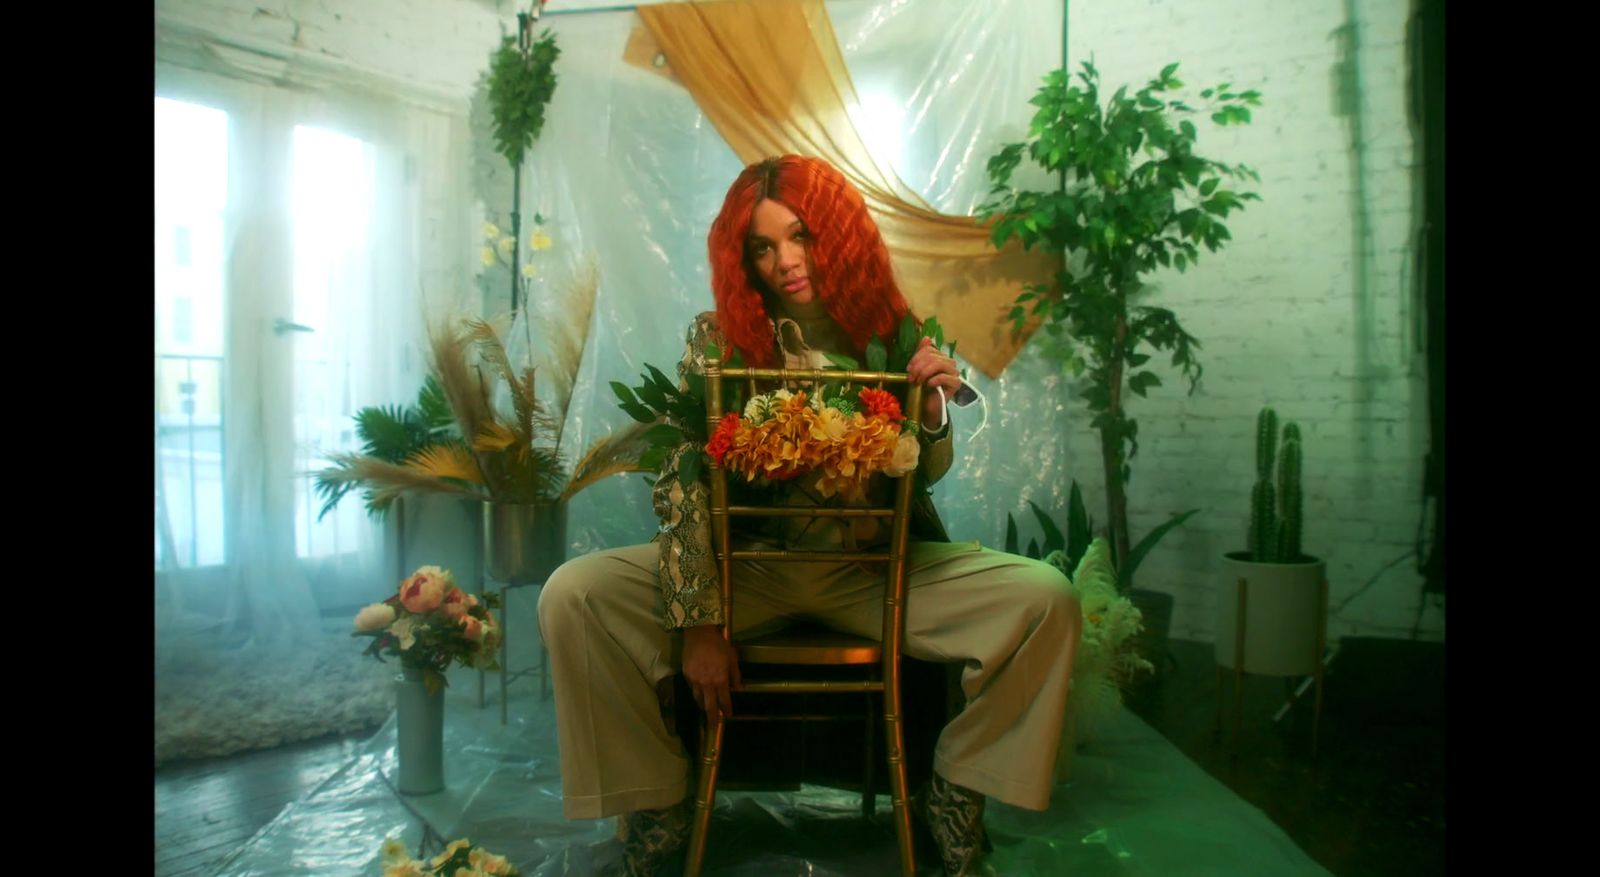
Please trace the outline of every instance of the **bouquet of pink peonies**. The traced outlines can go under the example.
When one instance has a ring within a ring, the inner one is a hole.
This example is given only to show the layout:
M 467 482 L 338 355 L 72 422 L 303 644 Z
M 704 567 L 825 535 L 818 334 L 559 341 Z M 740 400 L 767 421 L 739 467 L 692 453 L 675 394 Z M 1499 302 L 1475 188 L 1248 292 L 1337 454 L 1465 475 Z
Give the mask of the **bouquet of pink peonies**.
M 383 877 L 518 877 L 520 872 L 505 857 L 491 853 L 463 838 L 450 842 L 442 853 L 428 861 L 411 859 L 402 843 L 397 838 L 391 838 L 382 845 Z
M 483 670 L 499 670 L 496 658 L 501 636 L 490 610 L 499 607 L 497 594 L 472 595 L 459 588 L 448 570 L 435 566 L 424 566 L 401 582 L 395 595 L 361 609 L 355 618 L 353 635 L 373 638 L 365 653 L 382 661 L 385 654 L 399 658 L 404 667 L 421 670 L 430 691 L 439 691 L 447 682 L 443 674 L 453 662 Z

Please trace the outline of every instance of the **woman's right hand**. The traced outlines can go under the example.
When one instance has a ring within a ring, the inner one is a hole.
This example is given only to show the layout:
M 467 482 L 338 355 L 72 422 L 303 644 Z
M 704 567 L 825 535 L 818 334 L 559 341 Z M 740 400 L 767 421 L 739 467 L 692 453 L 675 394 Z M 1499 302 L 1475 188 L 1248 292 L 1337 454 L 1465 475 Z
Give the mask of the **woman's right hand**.
M 735 648 L 722 636 L 719 624 L 685 628 L 681 665 L 681 669 L 698 705 L 709 715 L 714 707 L 722 717 L 732 714 L 731 690 L 742 685 Z

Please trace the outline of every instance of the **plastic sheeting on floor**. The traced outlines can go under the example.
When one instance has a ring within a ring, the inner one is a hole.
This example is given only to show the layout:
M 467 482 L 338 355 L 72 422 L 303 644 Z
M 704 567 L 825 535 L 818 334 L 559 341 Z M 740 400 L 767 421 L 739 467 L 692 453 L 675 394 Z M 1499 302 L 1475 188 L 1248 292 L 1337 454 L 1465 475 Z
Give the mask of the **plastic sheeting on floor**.
M 619 855 L 613 820 L 568 821 L 562 817 L 552 701 L 540 700 L 536 679 L 512 688 L 509 725 L 500 725 L 496 679 L 489 677 L 488 706 L 478 709 L 474 676 L 453 673 L 446 706 L 446 792 L 403 798 L 391 788 L 396 767 L 394 718 L 383 726 L 350 763 L 281 814 L 231 856 L 218 873 L 230 877 L 380 875 L 379 846 L 389 835 L 401 838 L 414 853 L 436 854 L 444 841 L 464 836 L 510 858 L 529 877 L 592 874 Z M 1057 787 L 1048 811 L 1031 812 L 991 802 L 986 819 L 995 848 L 989 860 L 1000 875 L 1328 875 L 1263 814 L 1203 771 L 1136 716 L 1124 711 L 1076 753 L 1073 780 Z M 880 795 L 875 819 L 864 820 L 856 793 L 808 787 L 796 793 L 729 793 L 718 796 L 706 874 L 782 877 L 789 875 L 887 875 L 898 871 L 887 797 Z M 934 862 L 922 862 L 918 872 L 939 873 Z

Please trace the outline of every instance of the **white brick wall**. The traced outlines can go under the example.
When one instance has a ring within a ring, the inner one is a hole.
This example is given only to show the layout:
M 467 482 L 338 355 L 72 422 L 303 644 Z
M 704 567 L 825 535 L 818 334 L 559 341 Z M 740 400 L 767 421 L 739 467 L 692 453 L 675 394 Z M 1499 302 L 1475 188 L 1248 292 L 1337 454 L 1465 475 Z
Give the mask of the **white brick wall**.
M 1355 176 L 1351 120 L 1339 114 L 1337 77 L 1346 41 L 1335 33 L 1348 24 L 1344 0 L 1132 0 L 1114 4 L 1069 3 L 1069 62 L 1074 68 L 1092 54 L 1107 93 L 1124 82 L 1139 87 L 1167 63 L 1180 61 L 1179 77 L 1196 90 L 1225 81 L 1264 93 L 1252 125 L 1224 130 L 1200 121 L 1200 154 L 1256 168 L 1263 200 L 1228 221 L 1235 243 L 1186 273 L 1162 275 L 1153 302 L 1172 308 L 1201 343 L 1205 374 L 1199 393 L 1185 398 L 1177 373 L 1161 372 L 1165 385 L 1129 408 L 1140 424 L 1141 447 L 1130 488 L 1130 523 L 1136 539 L 1171 513 L 1197 507 L 1204 511 L 1163 541 L 1140 569 L 1140 586 L 1177 594 L 1174 635 L 1212 639 L 1219 554 L 1243 547 L 1253 473 L 1254 415 L 1265 402 L 1300 424 L 1304 437 L 1305 547 L 1327 560 L 1333 608 L 1329 635 L 1408 636 L 1421 601 L 1415 557 L 1384 567 L 1411 550 L 1419 521 L 1422 462 L 1427 446 L 1426 387 L 1410 321 L 1421 316 L 1411 299 L 1412 133 L 1407 117 L 1406 2 L 1355 0 L 1364 182 Z M 1082 428 L 1071 437 L 1070 450 L 1097 520 L 1105 518 L 1096 437 Z M 1422 615 L 1421 636 L 1443 639 L 1443 613 L 1430 605 Z M 1357 239 L 1357 206 L 1370 224 L 1364 247 Z

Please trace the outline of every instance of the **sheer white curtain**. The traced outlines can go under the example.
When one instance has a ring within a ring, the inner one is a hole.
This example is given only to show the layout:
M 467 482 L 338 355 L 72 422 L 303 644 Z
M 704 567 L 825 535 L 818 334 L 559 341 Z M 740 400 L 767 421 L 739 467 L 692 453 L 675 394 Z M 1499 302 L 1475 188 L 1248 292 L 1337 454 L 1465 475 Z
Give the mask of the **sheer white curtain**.
M 463 270 L 459 174 L 465 121 L 389 99 L 284 88 L 158 63 L 155 115 L 156 309 L 156 553 L 155 574 L 158 758 L 165 729 L 171 755 L 208 754 L 257 744 L 247 739 L 205 741 L 205 727 L 226 723 L 240 687 L 256 676 L 275 683 L 273 694 L 253 694 L 252 717 L 268 742 L 349 728 L 325 727 L 328 703 L 350 701 L 328 693 L 364 670 L 316 674 L 316 657 L 325 650 L 347 650 L 349 668 L 361 667 L 358 645 L 343 637 L 355 607 L 388 594 L 393 571 L 385 561 L 383 530 L 353 494 L 320 521 L 311 475 L 332 451 L 358 447 L 352 416 L 360 407 L 412 402 L 423 379 L 424 275 L 438 286 Z

